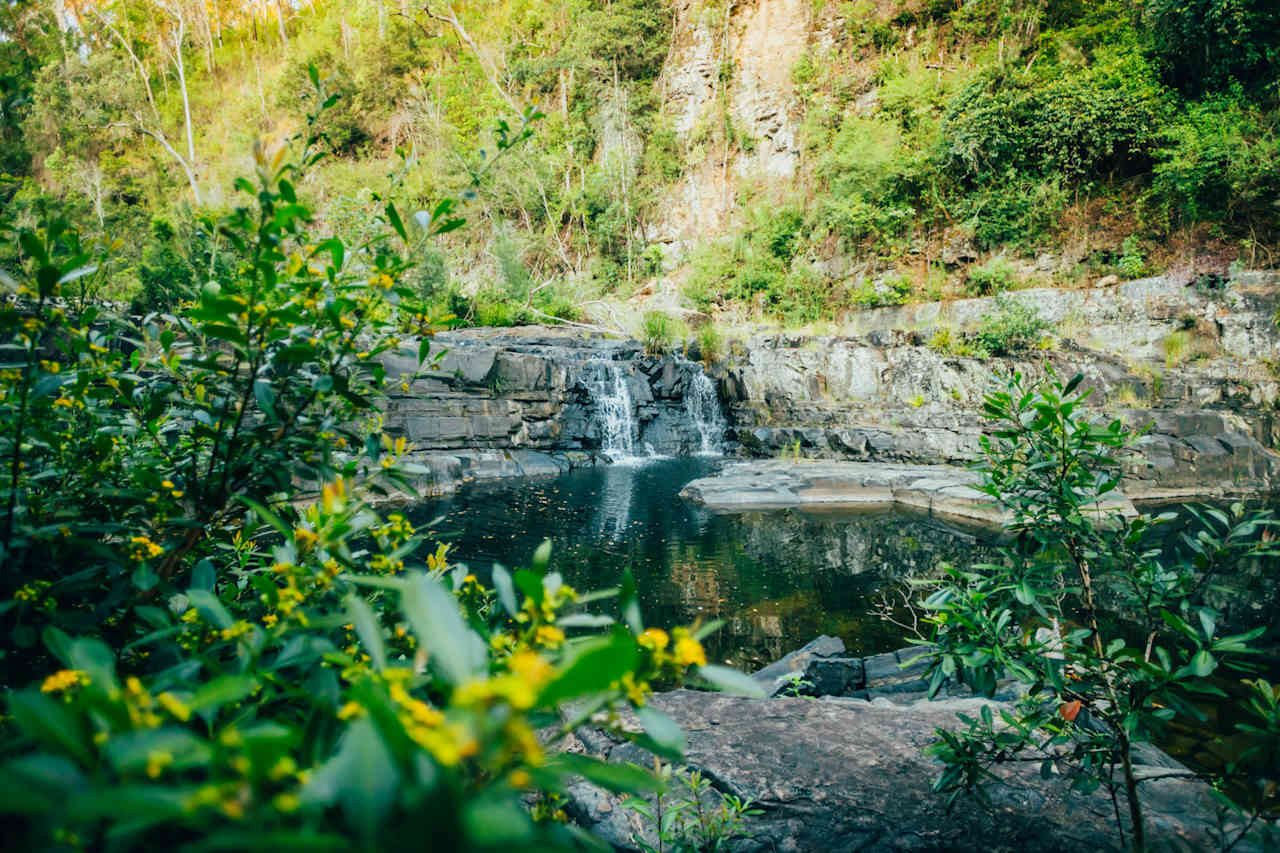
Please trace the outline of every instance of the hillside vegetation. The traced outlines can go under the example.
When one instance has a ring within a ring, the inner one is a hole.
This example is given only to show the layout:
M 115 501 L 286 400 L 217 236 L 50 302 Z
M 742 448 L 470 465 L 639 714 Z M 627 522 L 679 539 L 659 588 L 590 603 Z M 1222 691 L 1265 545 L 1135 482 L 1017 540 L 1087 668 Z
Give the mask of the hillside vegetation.
M 103 294 L 147 310 L 175 305 L 206 280 L 230 281 L 217 232 L 201 222 L 232 205 L 231 180 L 252 170 L 255 144 L 278 151 L 322 98 L 337 97 L 323 119 L 329 154 L 299 188 L 316 210 L 318 230 L 359 244 L 389 198 L 406 211 L 430 211 L 441 197 L 461 196 L 470 227 L 418 245 L 410 284 L 442 314 L 478 325 L 567 320 L 639 327 L 628 304 L 799 324 L 835 320 L 850 309 L 989 293 L 1033 283 L 1072 286 L 1169 270 L 1197 275 L 1280 262 L 1280 10 L 1271 0 L 930 0 L 781 3 L 803 38 L 781 97 L 798 156 L 781 173 L 752 169 L 757 139 L 730 97 L 742 87 L 737 32 L 759 3 L 696 2 L 677 7 L 664 0 L 494 0 L 422 7 L 384 2 L 241 5 L 221 0 L 128 1 L 101 5 L 9 4 L 0 44 L 2 197 L 6 217 L 19 226 L 52 209 L 118 251 Z M 712 93 L 689 128 L 675 121 L 669 93 L 694 44 Z M 728 213 L 714 218 L 680 190 L 709 176 Z M 508 151 L 530 118 L 533 136 Z

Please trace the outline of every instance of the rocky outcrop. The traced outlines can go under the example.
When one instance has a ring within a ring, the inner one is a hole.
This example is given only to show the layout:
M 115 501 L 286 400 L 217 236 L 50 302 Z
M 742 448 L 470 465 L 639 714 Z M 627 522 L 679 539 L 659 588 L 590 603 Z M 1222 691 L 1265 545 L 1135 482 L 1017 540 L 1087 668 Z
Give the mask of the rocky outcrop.
M 418 365 L 416 344 L 382 357 L 392 391 L 383 405 L 385 428 L 392 436 L 404 435 L 413 449 L 412 460 L 427 470 L 422 486 L 442 492 L 470 479 L 551 474 L 624 456 L 692 454 L 708 448 L 708 427 L 688 392 L 704 369 L 700 364 L 673 356 L 647 356 L 637 342 L 535 327 L 499 330 L 477 329 L 438 335 L 431 343 L 430 370 L 415 379 Z M 610 416 L 617 422 L 610 434 Z
M 993 373 L 1043 377 L 1049 368 L 1064 378 L 1081 371 L 1092 394 L 1086 405 L 1100 417 L 1122 417 L 1136 427 L 1151 425 L 1125 471 L 1133 496 L 1167 499 L 1200 494 L 1274 491 L 1280 471 L 1280 428 L 1274 414 L 1280 399 L 1280 380 L 1269 367 L 1280 358 L 1280 341 L 1274 323 L 1280 274 L 1252 273 L 1202 286 L 1186 286 L 1170 278 L 1147 279 L 1093 291 L 1027 290 L 1009 296 L 1035 307 L 1060 336 L 1051 348 L 1016 358 L 983 359 L 951 356 L 930 345 L 937 330 L 970 328 L 998 307 L 992 298 L 871 310 L 855 317 L 861 335 L 836 337 L 776 336 L 754 338 L 738 348 L 723 384 L 737 441 L 745 454 L 924 464 L 968 464 L 980 457 L 979 439 L 985 427 L 978 410 Z M 1173 335 L 1198 354 L 1194 361 L 1158 358 Z
M 683 690 L 653 696 L 650 704 L 679 723 L 687 735 L 686 765 L 703 773 L 720 793 L 749 799 L 761 813 L 747 819 L 742 836 L 728 845 L 738 853 L 771 851 L 983 853 L 1058 853 L 1067 849 L 1109 850 L 1118 848 L 1112 803 L 1103 791 L 1085 796 L 1068 790 L 1070 782 L 1056 773 L 1043 778 L 1038 764 L 996 766 L 991 809 L 967 802 L 949 812 L 944 798 L 930 789 L 940 767 L 922 751 L 935 739 L 935 729 L 960 727 L 956 712 L 975 715 L 986 700 L 969 698 L 896 704 L 887 700 L 777 698 L 754 700 Z M 1205 786 L 1185 779 L 1161 778 L 1143 785 L 1152 849 L 1213 850 L 1214 811 Z M 638 850 L 637 837 L 653 842 L 653 826 L 600 790 L 583 781 L 570 789 L 572 816 L 621 850 Z M 575 747 L 615 760 L 650 766 L 652 759 L 637 746 L 615 741 L 598 732 L 584 731 Z M 1140 766 L 1138 773 L 1162 773 Z
M 920 509 L 943 519 L 958 519 L 998 529 L 1008 522 L 1007 514 L 990 496 L 975 489 L 979 476 L 974 472 L 951 466 L 845 462 L 768 460 L 732 464 L 718 474 L 690 482 L 680 496 L 722 513 L 797 507 L 843 509 L 872 505 L 898 505 Z M 1105 511 L 1137 515 L 1130 499 L 1113 491 L 1099 508 Z

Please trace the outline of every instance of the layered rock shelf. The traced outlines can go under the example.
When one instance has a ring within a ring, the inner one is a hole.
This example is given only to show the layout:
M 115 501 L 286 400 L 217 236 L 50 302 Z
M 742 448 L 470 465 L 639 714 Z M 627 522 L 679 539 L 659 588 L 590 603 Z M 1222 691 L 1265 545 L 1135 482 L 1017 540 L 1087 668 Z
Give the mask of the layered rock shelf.
M 733 342 L 712 369 L 682 355 L 648 356 L 638 342 L 539 327 L 442 333 L 431 344 L 434 369 L 394 392 L 384 411 L 387 430 L 406 437 L 427 473 L 419 484 L 430 491 L 449 491 L 466 480 L 557 474 L 580 466 L 655 455 L 682 455 L 716 449 L 744 457 L 838 460 L 894 465 L 896 501 L 968 517 L 982 513 L 963 489 L 963 472 L 919 473 L 922 479 L 942 477 L 949 483 L 916 490 L 900 482 L 910 465 L 966 466 L 980 458 L 981 400 L 995 376 L 1019 372 L 1033 378 L 1082 373 L 1092 394 L 1085 406 L 1099 418 L 1118 417 L 1145 431 L 1126 463 L 1125 494 L 1136 502 L 1272 493 L 1280 482 L 1280 425 L 1275 417 L 1280 400 L 1280 340 L 1275 325 L 1280 273 L 1245 273 L 1231 278 L 1185 283 L 1166 276 L 1086 291 L 1025 290 L 1007 297 L 1033 305 L 1052 326 L 1048 347 L 1015 357 L 983 359 L 950 355 L 932 344 L 939 329 L 959 333 L 999 307 L 995 299 L 974 299 L 865 311 L 850 317 L 845 335 L 763 335 Z M 391 379 L 413 376 L 417 366 L 416 344 L 382 358 Z M 748 484 L 754 497 L 716 499 L 765 506 L 763 482 Z M 1169 348 L 1176 334 L 1195 358 Z M 821 503 L 818 487 L 809 485 L 804 502 Z M 773 506 L 797 505 L 778 493 Z M 862 502 L 879 486 L 863 485 Z

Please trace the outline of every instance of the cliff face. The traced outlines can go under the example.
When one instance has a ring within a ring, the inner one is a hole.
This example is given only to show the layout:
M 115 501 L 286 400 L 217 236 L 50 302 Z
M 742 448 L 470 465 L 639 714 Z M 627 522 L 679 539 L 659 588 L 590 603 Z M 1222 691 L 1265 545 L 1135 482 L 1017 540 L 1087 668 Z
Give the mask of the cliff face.
M 798 119 L 792 81 L 792 68 L 815 42 L 830 41 L 830 34 L 814 16 L 811 0 L 753 0 L 708 4 L 692 0 L 682 0 L 675 5 L 676 20 L 671 51 L 660 82 L 665 109 L 680 140 L 690 149 L 690 169 L 667 194 L 665 218 L 656 226 L 655 241 L 682 246 L 724 231 L 736 206 L 738 179 L 749 176 L 761 182 L 790 180 L 797 172 L 800 158 Z M 734 139 L 723 131 L 731 126 Z
M 1153 278 L 1091 291 L 1027 290 L 1011 297 L 1035 306 L 1063 335 L 1045 339 L 1046 348 L 1014 357 L 983 359 L 948 355 L 929 345 L 939 330 L 972 325 L 999 306 L 993 298 L 868 311 L 856 316 L 863 335 L 848 337 L 771 336 L 750 340 L 728 371 L 723 385 L 738 439 L 745 456 L 787 455 L 886 462 L 967 464 L 979 458 L 983 422 L 978 410 L 993 373 L 1043 377 L 1049 368 L 1065 379 L 1081 371 L 1092 394 L 1087 404 L 1101 417 L 1121 416 L 1134 426 L 1152 425 L 1129 466 L 1132 495 L 1153 497 L 1273 489 L 1280 483 L 1280 433 L 1274 416 L 1280 399 L 1280 380 L 1272 369 L 1280 355 L 1275 323 L 1280 276 L 1253 272 L 1197 289 L 1170 278 Z M 1196 353 L 1184 361 L 1160 355 L 1179 334 Z

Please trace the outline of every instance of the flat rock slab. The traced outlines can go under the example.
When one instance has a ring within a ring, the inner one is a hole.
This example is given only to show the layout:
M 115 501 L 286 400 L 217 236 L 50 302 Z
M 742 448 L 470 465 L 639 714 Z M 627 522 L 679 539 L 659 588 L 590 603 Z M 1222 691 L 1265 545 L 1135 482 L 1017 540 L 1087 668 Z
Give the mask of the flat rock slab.
M 915 465 L 863 462 L 761 460 L 732 465 L 715 475 L 690 482 L 680 496 L 719 512 L 731 513 L 787 508 L 849 508 L 862 506 L 899 504 L 925 510 L 934 515 L 966 520 L 990 527 L 1003 527 L 1010 518 L 990 497 L 976 489 L 979 475 L 966 469 L 945 465 Z M 1137 512 L 1127 497 L 1112 494 L 1101 508 L 1131 515 Z
M 1069 850 L 1105 851 L 1119 849 L 1112 803 L 1103 791 L 1086 796 L 1070 793 L 1068 780 L 1057 774 L 1041 778 L 1038 762 L 994 768 L 1000 781 L 990 789 L 994 806 L 991 810 L 964 799 L 948 814 L 944 798 L 930 789 L 941 767 L 923 753 L 938 727 L 957 728 L 957 711 L 975 715 L 984 700 L 963 699 L 895 705 L 883 700 L 743 699 L 680 689 L 651 697 L 651 706 L 671 716 L 688 734 L 686 765 L 701 770 L 721 793 L 751 798 L 762 813 L 747 820 L 743 837 L 730 842 L 728 849 L 743 853 L 778 851 L 983 853 L 1058 853 Z M 1143 785 L 1148 831 L 1153 850 L 1216 850 L 1210 837 L 1215 817 L 1205 785 L 1181 779 L 1158 779 Z M 571 806 L 575 819 L 621 849 L 635 849 L 634 835 L 652 834 L 643 819 L 585 782 L 573 787 Z M 649 755 L 630 743 L 617 743 L 598 735 L 582 739 L 585 749 L 612 760 L 652 766 Z

